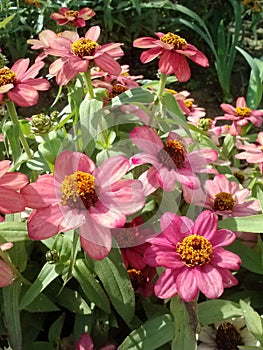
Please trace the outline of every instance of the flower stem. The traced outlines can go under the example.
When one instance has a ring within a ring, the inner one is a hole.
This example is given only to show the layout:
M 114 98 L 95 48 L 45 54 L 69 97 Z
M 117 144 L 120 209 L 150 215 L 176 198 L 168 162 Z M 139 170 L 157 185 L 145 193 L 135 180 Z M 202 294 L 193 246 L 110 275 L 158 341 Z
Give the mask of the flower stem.
M 161 73 L 160 76 L 159 86 L 158 87 L 156 100 L 159 100 L 162 95 L 163 92 L 166 84 L 166 82 L 168 75 Z
M 86 86 L 87 87 L 90 98 L 93 99 L 94 97 L 94 93 L 92 85 L 91 75 L 90 73 L 90 69 L 88 69 L 84 74 Z
M 20 126 L 17 115 L 16 110 L 14 103 L 10 100 L 7 103 L 7 109 L 11 120 L 14 126 L 16 126 L 17 125 L 19 129 L 19 137 L 22 145 L 29 159 L 33 158 L 32 157 L 32 153 L 26 140 Z

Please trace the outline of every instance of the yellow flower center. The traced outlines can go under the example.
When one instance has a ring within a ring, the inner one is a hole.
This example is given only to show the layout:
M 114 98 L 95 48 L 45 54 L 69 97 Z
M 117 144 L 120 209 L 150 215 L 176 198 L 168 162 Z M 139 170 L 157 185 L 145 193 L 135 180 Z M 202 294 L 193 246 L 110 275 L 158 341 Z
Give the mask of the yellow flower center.
M 216 193 L 213 206 L 215 210 L 224 211 L 228 211 L 232 210 L 236 202 L 236 201 L 230 193 L 226 192 L 221 192 L 217 194 Z
M 205 237 L 194 234 L 184 238 L 183 241 L 178 243 L 176 250 L 179 255 L 186 266 L 190 267 L 201 266 L 210 262 L 212 253 L 213 253 L 213 249 L 211 244 Z
M 244 345 L 244 344 L 240 335 L 236 329 L 232 324 L 228 322 L 223 322 L 218 328 L 216 332 L 216 341 L 217 349 L 222 349 L 237 350 L 239 345 Z
M 251 110 L 249 108 L 245 107 L 237 107 L 236 109 L 236 113 L 239 118 L 242 119 L 246 117 L 249 117 L 251 112 Z
M 6 68 L 1 68 L 0 71 L 0 87 L 9 84 L 15 84 L 17 81 L 17 77 L 16 73 L 11 70 L 12 69 Z
M 170 140 L 166 142 L 166 146 L 162 149 L 159 151 L 158 156 L 157 155 L 159 161 L 170 170 L 174 169 L 175 167 L 178 168 L 182 168 L 185 160 L 185 154 L 186 152 L 184 147 L 180 141 L 174 140 Z
M 95 42 L 89 39 L 83 38 L 74 42 L 71 46 L 71 50 L 74 55 L 79 57 L 81 58 L 85 56 L 90 56 L 94 55 L 95 51 L 95 50 L 99 45 Z
M 169 44 L 173 46 L 173 49 L 178 50 L 183 50 L 187 44 L 187 41 L 179 36 L 170 32 L 168 32 L 168 33 L 164 35 L 159 39 L 163 42 L 167 44 Z
M 62 183 L 61 190 L 62 194 L 61 205 L 73 207 L 77 208 L 81 208 L 83 207 L 82 203 L 88 210 L 92 206 L 94 206 L 98 199 L 97 192 L 96 194 L 95 178 L 93 175 L 80 171 L 76 171 L 75 173 L 65 177 L 64 181 Z
M 133 287 L 135 291 L 139 289 L 139 288 L 144 286 L 146 282 L 146 276 L 143 274 L 141 270 L 131 269 L 130 269 L 127 271 Z
M 183 100 L 184 105 L 188 108 L 190 109 L 192 107 L 193 103 L 190 99 L 187 99 Z
M 109 94 L 109 98 L 113 98 L 119 95 L 128 90 L 128 88 L 120 84 L 114 84 L 112 90 Z
M 79 14 L 79 12 L 78 11 L 70 10 L 66 12 L 65 15 L 66 18 L 71 17 L 77 18 Z

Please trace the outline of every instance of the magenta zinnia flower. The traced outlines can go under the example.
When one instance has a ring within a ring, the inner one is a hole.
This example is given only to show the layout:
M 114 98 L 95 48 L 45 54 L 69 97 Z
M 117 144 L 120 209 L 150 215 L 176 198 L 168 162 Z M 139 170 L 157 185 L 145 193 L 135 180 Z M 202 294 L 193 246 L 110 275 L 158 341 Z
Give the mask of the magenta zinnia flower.
M 74 10 L 70 10 L 70 9 L 66 7 L 63 7 L 59 9 L 59 12 L 52 13 L 50 16 L 52 20 L 53 19 L 57 21 L 57 25 L 61 26 L 67 24 L 71 24 L 75 27 L 85 27 L 86 23 L 84 23 L 95 15 L 95 13 L 92 9 L 88 8 L 83 8 L 78 11 Z
M 194 191 L 184 188 L 184 198 L 186 202 L 206 207 L 218 214 L 227 217 L 234 217 L 254 215 L 258 213 L 260 209 L 260 205 L 259 200 L 252 199 L 248 200 L 251 195 L 251 191 L 249 189 L 245 188 L 240 189 L 239 184 L 234 181 L 229 181 L 223 173 L 215 176 L 213 180 L 206 180 L 204 186 L 204 192 L 200 189 Z
M 259 110 L 253 110 L 247 107 L 246 101 L 244 97 L 238 97 L 236 101 L 236 107 L 231 106 L 233 105 L 223 103 L 220 105 L 221 109 L 225 112 L 224 116 L 220 116 L 215 118 L 217 120 L 229 120 L 233 121 L 233 122 L 230 128 L 230 134 L 234 136 L 240 135 L 242 126 L 245 126 L 250 120 L 255 126 L 259 127 L 262 123 L 263 112 Z
M 208 60 L 204 54 L 199 51 L 196 47 L 186 42 L 186 40 L 177 35 L 170 32 L 166 34 L 159 32 L 156 33 L 157 39 L 150 37 L 144 37 L 136 39 L 133 44 L 134 47 L 150 49 L 141 54 L 141 59 L 142 63 L 147 63 L 158 57 L 160 58 L 159 63 L 159 69 L 162 74 L 174 74 L 180 82 L 185 82 L 190 79 L 191 73 L 186 57 L 187 57 L 195 63 L 201 66 L 205 67 L 209 66 Z
M 217 230 L 218 218 L 216 214 L 208 210 L 201 213 L 198 217 L 195 222 L 186 217 L 182 217 L 170 212 L 163 214 L 160 223 L 162 233 L 156 237 L 150 240 L 152 245 L 145 253 L 145 260 L 148 265 L 155 267 L 165 267 L 166 269 L 161 275 L 157 281 L 154 289 L 156 296 L 160 298 L 170 298 L 177 294 L 184 300 L 188 302 L 194 300 L 197 296 L 199 290 L 209 298 L 217 298 L 221 296 L 225 288 L 233 286 L 238 283 L 237 279 L 233 276 L 230 270 L 238 270 L 240 266 L 241 262 L 240 258 L 235 254 L 222 248 L 223 246 L 227 246 L 235 240 L 235 234 L 228 230 L 223 229 Z
M 92 26 L 86 33 L 84 38 L 80 38 L 76 32 L 65 32 L 68 34 L 55 38 L 53 41 L 49 42 L 48 54 L 61 57 L 51 64 L 49 70 L 49 74 L 56 76 L 57 85 L 65 85 L 79 73 L 82 72 L 86 72 L 88 68 L 93 62 L 104 71 L 114 75 L 119 75 L 121 72 L 121 67 L 115 59 L 120 57 L 124 54 L 120 47 L 122 43 L 110 43 L 103 45 L 99 45 L 97 41 L 100 35 L 100 26 Z
M 42 78 L 35 78 L 45 63 L 40 61 L 35 63 L 29 68 L 29 58 L 24 59 L 20 59 L 10 68 L 4 67 L 0 69 L 0 104 L 3 100 L 5 92 L 9 99 L 19 106 L 26 107 L 35 105 L 38 101 L 38 91 L 48 90 L 50 85 L 46 79 Z
M 50 237 L 59 232 L 67 231 L 79 227 L 80 229 L 80 238 L 82 246 L 90 257 L 99 260 L 107 256 L 111 248 L 111 228 L 122 227 L 126 221 L 126 216 L 136 212 L 143 207 L 145 200 L 142 190 L 142 183 L 138 180 L 120 180 L 129 170 L 129 160 L 122 156 L 116 156 L 109 159 L 97 168 L 92 160 L 85 155 L 77 152 L 63 151 L 56 159 L 54 177 L 50 175 L 43 175 L 34 183 L 28 185 L 22 191 L 28 207 L 35 209 L 28 219 L 28 231 L 30 238 L 40 240 Z
M 204 171 L 207 163 L 211 163 L 217 159 L 218 155 L 216 151 L 209 149 L 202 149 L 187 153 L 185 146 L 175 133 L 170 132 L 165 145 L 155 131 L 146 126 L 136 127 L 132 130 L 130 135 L 132 142 L 138 146 L 143 152 L 139 154 L 135 155 L 130 159 L 134 165 L 148 163 L 154 165 L 148 171 L 142 174 L 141 180 L 146 188 L 145 193 L 148 194 L 152 192 L 157 188 L 160 187 L 167 191 L 174 191 L 176 182 L 177 181 L 191 188 L 196 188 L 200 187 L 200 181 L 194 173 Z
M 76 345 L 75 350 L 95 350 L 94 344 L 92 339 L 89 333 L 83 333 L 79 339 Z M 98 350 L 115 350 L 116 348 L 116 346 L 112 344 L 111 344 L 104 346 Z
M 18 191 L 24 186 L 28 183 L 28 179 L 26 175 L 22 173 L 18 172 L 8 172 L 11 163 L 8 159 L 0 162 L 0 214 L 9 214 L 23 211 L 26 205 L 25 201 L 22 195 Z

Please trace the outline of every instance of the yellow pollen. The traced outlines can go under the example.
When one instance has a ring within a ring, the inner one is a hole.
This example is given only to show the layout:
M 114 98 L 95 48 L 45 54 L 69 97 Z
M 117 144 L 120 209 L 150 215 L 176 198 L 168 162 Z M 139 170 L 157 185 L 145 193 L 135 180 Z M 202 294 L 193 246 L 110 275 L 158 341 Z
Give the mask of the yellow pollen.
M 131 269 L 130 269 L 127 271 L 133 287 L 135 291 L 139 289 L 137 288 L 143 287 L 145 285 L 146 281 L 147 280 L 145 275 L 143 274 L 141 270 Z
M 113 98 L 128 90 L 128 88 L 120 84 L 114 84 L 112 90 L 109 94 L 109 97 L 112 98 Z
M 0 87 L 9 84 L 15 84 L 17 82 L 17 78 L 16 73 L 11 70 L 12 69 L 6 68 L 1 68 L 0 71 Z
M 87 209 L 88 209 L 96 203 L 98 199 L 98 197 L 96 193 L 95 178 L 93 175 L 80 171 L 76 171 L 75 173 L 65 177 L 64 181 L 62 182 L 61 191 L 62 192 L 61 205 L 66 206 L 81 208 L 83 203 Z
M 213 206 L 215 210 L 223 211 L 227 211 L 232 210 L 236 202 L 231 193 L 225 192 L 221 192 L 217 194 L 216 193 Z
M 173 49 L 178 50 L 183 50 L 187 44 L 187 41 L 179 36 L 170 32 L 168 32 L 168 33 L 164 35 L 159 39 L 163 42 L 167 44 L 169 44 L 173 46 Z
M 90 56 L 94 55 L 95 51 L 95 50 L 99 45 L 95 42 L 89 39 L 83 38 L 74 42 L 71 46 L 71 50 L 74 55 L 79 57 Z
M 122 74 L 121 72 L 121 76 L 126 76 L 127 77 L 131 75 L 127 72 L 123 72 Z
M 77 18 L 79 14 L 79 12 L 78 11 L 70 10 L 65 13 L 65 17 L 68 17 L 66 18 L 71 17 Z
M 185 265 L 189 267 L 201 266 L 210 262 L 213 251 L 212 245 L 205 237 L 194 234 L 184 238 L 183 241 L 178 243 L 176 249 L 177 252 L 180 256 Z
M 242 119 L 246 117 L 249 117 L 251 112 L 251 110 L 249 108 L 245 107 L 237 107 L 236 109 L 236 113 L 239 118 Z
M 188 108 L 190 109 L 192 107 L 193 103 L 190 99 L 187 99 L 183 100 L 184 105 Z
M 172 89 L 166 89 L 164 90 L 172 94 L 177 94 L 178 92 L 176 90 Z

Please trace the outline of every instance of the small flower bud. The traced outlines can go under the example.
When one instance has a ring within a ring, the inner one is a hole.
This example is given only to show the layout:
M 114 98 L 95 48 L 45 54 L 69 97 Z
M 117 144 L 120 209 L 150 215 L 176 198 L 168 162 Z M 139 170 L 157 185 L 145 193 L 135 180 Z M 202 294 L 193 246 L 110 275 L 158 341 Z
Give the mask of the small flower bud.
M 36 114 L 38 115 L 33 115 L 29 124 L 30 124 L 31 130 L 34 134 L 39 135 L 47 134 L 52 128 L 52 123 L 51 119 L 48 115 L 42 114 Z

